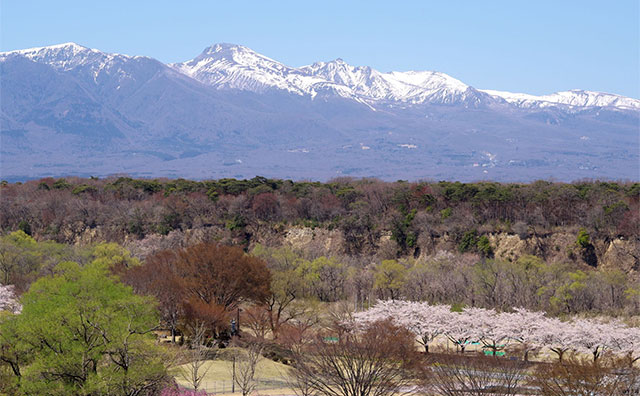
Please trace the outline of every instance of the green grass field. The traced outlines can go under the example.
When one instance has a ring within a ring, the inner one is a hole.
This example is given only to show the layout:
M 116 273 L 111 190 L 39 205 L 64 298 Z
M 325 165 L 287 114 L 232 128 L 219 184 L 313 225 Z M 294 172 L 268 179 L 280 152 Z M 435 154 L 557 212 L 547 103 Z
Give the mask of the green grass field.
M 199 387 L 210 393 L 220 394 L 231 393 L 232 389 L 232 362 L 228 357 L 233 353 L 236 348 L 229 348 L 222 353 L 219 359 L 206 361 L 202 369 L 206 374 Z M 263 358 L 258 364 L 256 371 L 256 378 L 258 382 L 257 390 L 262 394 L 293 394 L 293 392 L 287 389 L 287 379 L 289 367 L 280 363 L 275 362 L 269 359 Z M 192 388 L 179 372 L 188 369 L 188 364 L 177 366 L 174 372 L 176 380 L 181 386 Z M 239 394 L 240 390 L 236 385 L 235 392 Z

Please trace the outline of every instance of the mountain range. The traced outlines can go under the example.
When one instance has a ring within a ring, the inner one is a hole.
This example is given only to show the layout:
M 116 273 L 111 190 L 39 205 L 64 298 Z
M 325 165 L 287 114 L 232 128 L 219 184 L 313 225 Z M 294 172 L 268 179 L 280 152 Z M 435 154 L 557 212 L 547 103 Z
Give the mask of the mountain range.
M 236 44 L 215 44 L 188 62 L 166 64 L 148 57 L 106 53 L 71 43 L 65 44 L 0 53 L 0 176 L 7 180 L 66 175 L 101 176 L 124 173 L 140 177 L 183 177 L 201 179 L 228 177 L 249 178 L 258 175 L 283 178 L 324 180 L 339 176 L 376 177 L 389 180 L 408 179 L 528 181 L 535 179 L 573 180 L 587 178 L 639 180 L 640 100 L 613 94 L 579 90 L 564 91 L 542 96 L 477 89 L 443 73 L 431 71 L 381 72 L 366 66 L 351 66 L 341 59 L 293 68 Z

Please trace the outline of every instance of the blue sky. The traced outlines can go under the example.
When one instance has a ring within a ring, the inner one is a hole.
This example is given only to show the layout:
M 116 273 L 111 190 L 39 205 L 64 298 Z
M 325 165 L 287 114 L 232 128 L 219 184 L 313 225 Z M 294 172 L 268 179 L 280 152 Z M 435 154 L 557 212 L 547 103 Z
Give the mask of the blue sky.
M 108 52 L 150 56 L 165 62 L 183 61 L 195 57 L 205 47 L 217 42 L 229 42 L 244 45 L 291 66 L 299 66 L 321 60 L 341 58 L 354 65 L 369 65 L 381 71 L 400 70 L 437 70 L 451 75 L 474 87 L 540 94 L 575 88 L 609 92 L 640 98 L 640 8 L 638 0 L 594 1 L 425 1 L 335 1 L 331 0 L 317 1 L 132 1 L 48 1 L 0 0 L 0 47 L 3 51 L 72 41 Z

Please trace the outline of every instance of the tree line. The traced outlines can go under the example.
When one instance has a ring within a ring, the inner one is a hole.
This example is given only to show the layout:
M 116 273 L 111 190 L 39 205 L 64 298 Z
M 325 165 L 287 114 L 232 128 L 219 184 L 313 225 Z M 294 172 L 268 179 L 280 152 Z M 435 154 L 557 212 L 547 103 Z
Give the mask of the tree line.
M 3 183 L 0 187 L 0 231 L 6 232 L 21 229 L 31 235 L 60 242 L 75 242 L 93 232 L 104 242 L 121 242 L 132 237 L 141 239 L 150 235 L 162 235 L 194 229 L 215 229 L 218 238 L 246 246 L 265 233 L 277 233 L 289 224 L 338 230 L 344 235 L 344 249 L 347 254 L 367 254 L 376 250 L 380 236 L 388 232 L 395 243 L 398 256 L 414 254 L 429 244 L 425 241 L 447 234 L 462 248 L 489 253 L 478 238 L 493 232 L 508 232 L 525 238 L 548 234 L 558 227 L 583 227 L 593 240 L 608 240 L 619 237 L 637 238 L 640 215 L 640 183 L 587 181 L 568 184 L 545 181 L 522 184 L 438 182 L 384 182 L 373 179 L 337 179 L 324 183 L 270 179 L 258 177 L 248 180 L 225 179 L 204 181 L 112 177 L 107 179 L 49 178 L 13 184 Z
M 549 317 L 542 311 L 535 312 L 520 308 L 509 311 L 497 312 L 491 309 L 473 308 L 454 309 L 450 306 L 416 302 L 387 300 L 378 303 L 370 309 L 354 314 L 352 326 L 363 325 L 383 321 L 389 321 L 414 333 L 428 354 L 430 344 L 439 337 L 447 337 L 460 352 L 464 352 L 465 347 L 472 342 L 479 342 L 494 356 L 499 351 L 517 346 L 523 351 L 523 357 L 526 361 L 532 351 L 546 348 L 557 354 L 559 361 L 570 351 L 592 355 L 594 362 L 608 351 L 625 357 L 630 367 L 640 359 L 640 330 L 615 319 L 609 318 L 592 319 L 576 318 L 566 321 Z

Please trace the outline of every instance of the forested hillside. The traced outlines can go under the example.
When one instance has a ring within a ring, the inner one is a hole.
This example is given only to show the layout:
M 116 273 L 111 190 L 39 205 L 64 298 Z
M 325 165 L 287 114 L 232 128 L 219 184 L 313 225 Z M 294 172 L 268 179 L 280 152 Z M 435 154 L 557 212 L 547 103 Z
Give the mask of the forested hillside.
M 257 242 L 280 242 L 289 230 L 302 227 L 332 232 L 341 239 L 335 253 L 359 256 L 381 254 L 401 257 L 435 253 L 440 240 L 448 241 L 449 250 L 476 251 L 488 257 L 497 246 L 490 238 L 498 234 L 516 235 L 522 240 L 533 238 L 539 242 L 556 233 L 572 233 L 573 243 L 581 233 L 580 249 L 568 255 L 596 267 L 603 253 L 597 247 L 615 240 L 637 240 L 640 220 L 640 183 L 578 182 L 569 184 L 540 181 L 529 184 L 426 182 L 399 182 L 390 183 L 367 179 L 338 179 L 325 183 L 267 179 L 259 177 L 249 180 L 224 179 L 212 181 L 200 181 L 157 179 L 152 180 L 122 177 L 106 179 L 43 179 L 22 184 L 2 184 L 0 230 L 7 232 L 21 228 L 38 239 L 48 239 L 63 243 L 110 242 L 128 242 L 171 235 L 171 239 L 181 243 L 197 230 L 201 235 L 248 248 Z M 553 248 L 560 247 L 565 251 L 567 246 L 537 246 L 537 254 L 545 257 L 554 255 Z M 382 242 L 386 239 L 392 240 L 392 250 Z
M 122 245 L 141 261 L 163 250 L 176 250 L 206 241 L 238 246 L 270 263 L 273 274 L 296 272 L 301 278 L 303 294 L 326 302 L 353 298 L 354 303 L 377 298 L 404 298 L 496 308 L 519 306 L 559 313 L 589 311 L 635 312 L 639 309 L 637 277 L 640 253 L 639 234 L 639 184 L 590 181 L 570 184 L 541 181 L 530 184 L 419 182 L 337 179 L 327 183 L 274 180 L 257 177 L 250 180 L 223 179 L 214 181 L 152 180 L 123 177 L 106 179 L 46 179 L 2 186 L 1 219 L 3 251 L 20 249 L 64 251 L 73 256 L 83 247 L 111 241 Z M 39 263 L 34 267 L 22 266 L 20 270 L 3 268 L 5 281 L 23 291 L 46 265 Z M 14 230 L 21 230 L 35 238 L 33 246 L 19 243 Z M 35 257 L 33 252 L 22 257 Z

